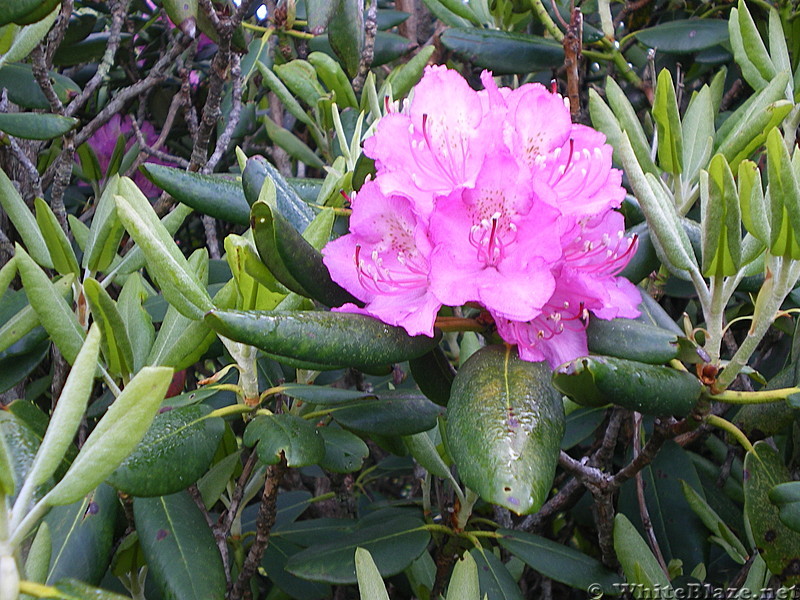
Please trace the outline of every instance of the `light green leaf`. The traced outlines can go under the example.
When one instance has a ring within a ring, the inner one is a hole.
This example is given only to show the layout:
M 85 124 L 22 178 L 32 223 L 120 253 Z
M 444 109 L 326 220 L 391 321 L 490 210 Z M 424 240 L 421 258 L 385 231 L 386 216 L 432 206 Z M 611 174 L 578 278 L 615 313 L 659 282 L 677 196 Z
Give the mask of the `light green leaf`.
M 359 547 L 355 551 L 355 566 L 361 600 L 390 600 L 385 587 L 380 573 L 369 551 L 363 548 Z
M 701 219 L 702 267 L 704 276 L 731 276 L 737 273 L 741 265 L 741 220 L 736 185 L 725 157 L 717 153 L 711 161 L 708 172 L 701 172 Z
M 141 440 L 151 423 L 172 380 L 173 370 L 165 367 L 144 367 L 128 384 L 111 406 L 87 439 L 70 468 L 60 482 L 41 501 L 50 506 L 69 504 L 80 499 L 83 495 L 97 486 L 113 471 Z
M 31 52 L 49 31 L 59 13 L 61 8 L 57 7 L 43 19 L 35 23 L 22 27 L 15 33 L 13 41 L 8 49 L 0 59 L 0 68 L 7 63 L 17 62 L 25 59 L 29 56 Z
M 614 541 L 614 548 L 628 582 L 633 589 L 634 597 L 639 598 L 667 598 L 672 590 L 670 583 L 647 544 L 624 514 L 618 513 L 615 518 L 613 535 Z
M 143 302 L 149 297 L 142 282 L 141 276 L 136 272 L 128 276 L 118 297 L 117 306 L 127 333 L 133 353 L 133 372 L 138 372 L 145 364 L 155 338 L 155 331 L 151 317 L 143 307 Z
M 30 303 L 37 315 L 41 324 L 46 330 L 69 364 L 73 364 L 85 338 L 85 332 L 78 322 L 77 318 L 58 289 L 50 280 L 44 272 L 18 244 L 15 255 L 21 279 Z
M 682 172 L 683 148 L 682 132 L 681 128 L 676 96 L 671 74 L 668 69 L 663 69 L 659 74 L 655 92 L 655 101 L 652 113 L 657 125 L 658 135 L 658 150 L 659 164 L 664 170 L 677 175 Z
M 0 169 L 0 204 L 14 226 L 31 256 L 38 264 L 46 268 L 53 268 L 53 264 L 46 244 L 37 224 L 36 220 L 11 181 L 2 169 Z
M 126 330 L 125 325 L 116 303 L 102 286 L 95 279 L 89 278 L 84 283 L 84 292 L 89 302 L 95 323 L 99 325 L 103 333 L 103 352 L 108 364 L 109 371 L 114 374 L 126 377 L 134 372 L 134 363 L 132 346 Z
M 712 92 L 708 86 L 703 86 L 693 98 L 686 111 L 681 125 L 683 140 L 683 154 L 682 163 L 684 171 L 682 179 L 686 181 L 692 181 L 701 168 L 706 165 L 712 151 L 714 134 L 714 110 L 712 100 Z
M 70 243 L 53 212 L 44 200 L 40 198 L 35 198 L 36 220 L 42 233 L 56 271 L 63 275 L 73 273 L 78 277 L 80 273 L 76 257 Z
M 118 216 L 132 237 L 142 249 L 147 259 L 148 267 L 161 288 L 166 300 L 184 315 L 193 319 L 201 319 L 204 313 L 211 309 L 213 305 L 207 291 L 199 283 L 189 268 L 187 262 L 170 235 L 157 218 L 146 198 L 130 179 L 124 178 L 120 182 L 119 191 L 123 194 L 115 196 Z
M 97 203 L 83 257 L 82 266 L 92 271 L 103 271 L 108 268 L 115 256 L 124 231 L 124 227 L 116 214 L 116 205 L 113 198 L 118 192 L 118 187 L 120 179 L 118 175 L 114 175 L 106 184 L 104 190 Z
M 447 600 L 481 600 L 477 565 L 475 561 L 469 553 L 465 553 L 462 557 L 456 564 L 453 570 L 448 588 Z

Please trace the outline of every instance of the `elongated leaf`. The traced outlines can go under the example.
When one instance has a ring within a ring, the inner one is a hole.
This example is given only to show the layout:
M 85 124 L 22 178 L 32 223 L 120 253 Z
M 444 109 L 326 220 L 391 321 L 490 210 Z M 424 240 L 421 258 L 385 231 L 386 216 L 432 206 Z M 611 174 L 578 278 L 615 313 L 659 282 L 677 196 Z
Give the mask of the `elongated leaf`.
M 563 47 L 555 41 L 536 36 L 519 34 L 489 29 L 481 29 L 470 27 L 456 27 L 445 30 L 441 37 L 442 45 L 472 62 L 477 66 L 487 68 L 498 74 L 523 73 L 551 68 L 562 64 L 564 59 Z
M 80 274 L 77 260 L 71 245 L 64 231 L 61 227 L 55 215 L 42 198 L 36 198 L 35 203 L 37 223 L 46 243 L 54 267 L 60 274 L 65 275 L 69 273 L 74 273 L 76 277 Z
M 142 172 L 155 184 L 179 201 L 204 214 L 239 225 L 249 225 L 249 208 L 240 184 L 232 179 L 215 175 L 205 175 L 163 165 L 145 163 L 141 168 Z
M 741 265 L 741 217 L 736 185 L 727 162 L 722 154 L 717 154 L 710 163 L 707 176 L 701 173 L 701 207 L 703 270 L 704 275 L 729 276 L 737 273 Z
M 770 199 L 771 219 L 770 218 L 771 240 L 770 251 L 777 256 L 790 256 L 795 259 L 800 258 L 800 244 L 798 240 L 800 233 L 800 186 L 795 175 L 789 155 L 783 142 L 782 136 L 777 128 L 773 128 L 767 136 L 767 160 L 769 175 L 768 195 Z
M 67 379 L 52 415 L 48 427 L 28 476 L 31 486 L 37 486 L 43 483 L 56 471 L 72 442 L 85 411 L 93 387 L 95 370 L 99 353 L 101 336 L 100 328 L 95 325 L 91 329 L 84 342 Z
M 788 527 L 796 532 L 800 532 L 800 482 L 793 481 L 779 484 L 770 490 L 769 495 L 769 500 L 774 504 L 779 507 L 781 521 Z
M 633 593 L 636 598 L 643 598 L 662 597 L 659 595 L 669 593 L 672 588 L 667 578 L 646 543 L 641 537 L 635 528 L 622 513 L 617 513 L 614 522 L 614 548 L 626 577 L 627 581 L 631 585 Z
M 92 271 L 103 271 L 110 265 L 115 256 L 124 231 L 124 227 L 116 214 L 116 206 L 113 198 L 118 192 L 119 176 L 115 175 L 107 181 L 103 192 L 98 200 L 89 235 L 84 251 L 82 266 Z
M 318 385 L 310 385 L 294 383 L 287 383 L 274 388 L 274 391 L 296 399 L 314 404 L 329 405 L 334 405 L 356 400 L 375 397 L 375 394 L 356 390 L 352 390 Z
M 684 176 L 687 180 L 692 180 L 707 162 L 713 148 L 714 128 L 714 110 L 711 89 L 707 86 L 703 86 L 699 92 L 692 99 L 686 111 L 681 124 L 683 143 L 683 154 L 682 161 Z
M 644 44 L 656 49 L 660 52 L 680 54 L 692 53 L 716 46 L 728 40 L 728 25 L 723 21 L 711 19 L 687 19 L 672 21 L 660 24 L 654 27 L 640 30 L 634 34 L 637 39 Z
M 737 7 L 737 11 L 736 16 L 743 45 L 748 59 L 758 71 L 759 74 L 765 82 L 771 81 L 775 76 L 777 72 L 773 63 L 761 38 L 760 34 L 744 0 L 739 0 Z M 756 90 L 761 89 L 754 86 Z M 733 19 L 733 13 L 730 18 Z
M 7 64 L 0 69 L 0 87 L 7 90 L 9 100 L 25 108 L 31 109 L 50 110 L 50 104 L 33 75 L 31 64 L 13 63 L 15 64 Z M 59 99 L 63 102 L 67 102 L 69 97 L 80 92 L 80 87 L 69 78 L 54 71 L 50 71 L 48 75 L 53 85 L 54 91 Z
M 69 505 L 56 507 L 49 512 L 45 519 L 51 534 L 52 544 L 51 557 L 46 579 L 46 583 L 52 583 L 68 577 L 82 580 L 91 585 L 99 584 L 111 560 L 115 525 L 118 507 L 118 499 L 113 489 L 105 485 L 101 485 L 87 496 Z
M 208 469 L 224 431 L 224 421 L 218 417 L 208 417 L 212 410 L 203 404 L 173 409 L 157 415 L 141 442 L 108 479 L 110 484 L 127 494 L 139 497 L 163 496 L 177 492 L 196 482 Z
M 142 305 L 148 297 L 143 285 L 141 277 L 138 273 L 133 273 L 127 278 L 119 295 L 117 305 L 130 342 L 133 353 L 133 372 L 137 372 L 146 364 L 146 359 L 150 352 L 155 338 L 155 330 L 151 318 Z
M 12 23 L 23 23 L 28 18 L 46 10 L 46 14 L 53 10 L 58 3 L 58 0 L 20 0 L 16 2 L 3 5 L 0 9 L 0 26 Z
M 337 7 L 332 11 L 328 26 L 328 32 L 329 42 L 334 51 L 341 61 L 350 77 L 355 77 L 358 70 L 365 38 L 364 29 L 364 0 L 333 0 Z
M 615 319 L 611 320 L 591 319 L 587 331 L 587 338 L 589 350 L 593 353 L 639 361 L 651 364 L 664 364 L 677 357 L 680 351 L 679 342 L 679 336 L 672 332 L 661 328 L 629 319 Z
M 145 367 L 131 380 L 94 429 L 82 447 L 80 452 L 63 478 L 47 495 L 43 501 L 52 506 L 67 504 L 74 502 L 105 479 L 135 447 L 145 434 L 171 382 L 173 373 L 172 369 L 161 367 Z
M 499 544 L 538 572 L 544 575 L 573 587 L 593 592 L 601 590 L 605 593 L 612 594 L 617 593 L 622 580 L 616 573 L 607 569 L 597 560 L 571 548 L 542 537 L 527 533 L 508 530 L 499 530 Z
M 20 275 L 30 302 L 40 321 L 68 363 L 73 364 L 85 337 L 85 333 L 79 324 L 77 318 L 55 286 L 41 269 L 22 248 L 17 245 L 15 255 Z
M 0 58 L 0 68 L 7 63 L 20 61 L 26 59 L 31 53 L 36 46 L 48 33 L 59 13 L 58 7 L 55 7 L 44 19 L 21 28 L 15 33 L 13 41 L 6 51 Z
M 694 512 L 702 520 L 704 525 L 711 531 L 712 535 L 716 536 L 724 542 L 723 546 L 734 561 L 740 564 L 745 564 L 748 551 L 728 526 L 697 491 L 685 482 L 681 481 L 682 490 L 687 501 Z
M 668 69 L 663 69 L 659 75 L 656 90 L 656 98 L 653 110 L 653 115 L 658 128 L 658 153 L 660 166 L 672 174 L 679 174 L 682 170 L 683 151 L 682 146 L 682 134 L 676 97 L 671 75 Z
M 659 173 L 651 157 L 650 144 L 634 109 L 624 92 L 612 77 L 607 77 L 605 81 L 605 90 L 608 103 L 617 119 L 622 130 L 627 135 L 641 170 L 647 173 Z M 615 145 L 615 151 L 621 149 Z M 637 191 L 637 196 L 641 203 L 641 199 Z M 620 138 L 620 145 L 623 139 Z
M 470 553 L 465 553 L 455 566 L 449 583 L 448 590 L 447 600 L 481 600 L 477 564 Z
M 343 426 L 358 431 L 377 435 L 398 436 L 409 435 L 428 430 L 434 427 L 438 418 L 444 414 L 443 408 L 431 402 L 422 395 L 394 392 L 381 394 L 381 398 L 360 400 L 332 408 L 330 412 L 334 419 Z
M 360 595 L 362 600 L 389 600 L 389 596 L 383 583 L 382 577 L 369 551 L 359 547 L 355 552 L 355 565 Z
M 180 492 L 174 495 L 152 498 L 133 498 L 134 518 L 140 541 L 150 571 L 154 576 L 164 596 L 192 600 L 224 597 L 226 587 L 223 563 L 215 542 L 214 537 L 201 512 L 187 492 Z
M 326 54 L 321 52 L 311 52 L 307 58 L 309 62 L 316 70 L 317 74 L 327 88 L 334 92 L 336 104 L 343 108 L 358 108 L 358 102 L 350 82 L 339 63 Z
M 255 346 L 271 354 L 335 366 L 343 363 L 367 370 L 422 355 L 438 344 L 438 337 L 408 336 L 402 328 L 390 326 L 370 317 L 355 314 L 314 311 L 304 312 L 287 312 L 229 311 L 213 310 L 204 318 L 210 327 L 228 338 Z
M 456 463 L 461 480 L 484 499 L 520 514 L 536 511 L 544 502 L 551 488 L 564 429 L 564 412 L 560 396 L 550 384 L 550 369 L 545 364 L 522 361 L 510 348 L 491 346 L 482 349 L 471 356 L 456 375 L 448 408 L 447 440 L 450 453 Z
M 138 270 L 144 267 L 146 263 L 146 259 L 142 249 L 138 246 L 134 246 L 122 259 L 120 263 L 115 267 L 119 273 L 125 275 Z M 187 216 L 193 212 L 191 208 L 183 204 L 179 204 L 169 213 L 163 217 L 160 221 L 164 228 L 170 236 L 174 235 L 183 223 Z
M 476 564 L 478 569 L 481 597 L 496 600 L 523 600 L 523 596 L 516 582 L 504 563 L 489 550 L 476 548 L 469 551 Z
M 62 136 L 72 129 L 79 123 L 78 119 L 59 115 L 44 113 L 0 113 L 0 131 L 15 137 L 34 140 L 47 140 Z
M 267 178 L 271 180 L 276 190 L 276 195 L 274 208 L 289 221 L 296 230 L 302 233 L 313 219 L 313 211 L 303 200 L 295 189 L 270 162 L 260 155 L 248 159 L 243 174 L 242 182 L 244 191 L 248 204 L 252 206 L 262 195 L 262 189 Z
M 653 365 L 609 357 L 582 357 L 559 366 L 553 375 L 553 383 L 557 389 L 579 404 L 586 406 L 601 406 L 612 402 L 621 406 L 647 414 L 660 415 L 687 415 L 697 403 L 703 386 L 694 375 L 667 367 Z
M 214 305 L 205 289 L 201 287 L 188 266 L 185 259 L 169 234 L 160 223 L 147 200 L 130 180 L 123 178 L 120 182 L 120 190 L 124 195 L 115 196 L 119 217 L 132 237 L 142 249 L 147 259 L 148 267 L 159 284 L 167 300 L 184 315 L 193 319 L 198 319 Z
M 24 202 L 11 181 L 2 169 L 0 169 L 0 204 L 14 226 L 28 251 L 37 263 L 46 268 L 53 268 L 53 264 L 46 244 L 33 215 Z
M 310 580 L 337 584 L 356 583 L 355 568 L 355 549 L 359 547 L 369 550 L 382 577 L 388 577 L 402 571 L 423 552 L 430 538 L 429 533 L 422 528 L 423 520 L 412 516 L 396 516 L 358 527 L 352 534 L 343 535 L 336 541 L 315 545 L 291 557 L 287 563 L 286 570 L 293 574 Z
M 27 335 L 39 325 L 38 315 L 30 304 L 23 304 L 21 308 L 11 314 L 0 327 L 0 353 L 4 354 L 21 339 Z M 74 278 L 70 276 L 55 281 L 53 285 L 60 297 L 66 297 L 70 295 Z M 45 335 L 33 335 L 28 339 L 33 343 L 45 340 Z M 20 290 L 14 296 L 24 296 L 24 292 Z M 15 301 L 15 305 L 20 304 Z M 3 311 L 5 314 L 5 305 Z
M 738 172 L 738 195 L 741 206 L 741 217 L 747 231 L 764 244 L 769 244 L 771 237 L 769 211 L 766 204 L 762 187 L 760 170 L 754 162 L 747 160 L 740 162 Z
M 94 320 L 101 327 L 103 334 L 103 350 L 111 373 L 127 376 L 134 372 L 134 363 L 132 346 L 126 330 L 124 322 L 115 302 L 108 293 L 96 280 L 89 278 L 84 283 L 84 291 L 89 302 Z

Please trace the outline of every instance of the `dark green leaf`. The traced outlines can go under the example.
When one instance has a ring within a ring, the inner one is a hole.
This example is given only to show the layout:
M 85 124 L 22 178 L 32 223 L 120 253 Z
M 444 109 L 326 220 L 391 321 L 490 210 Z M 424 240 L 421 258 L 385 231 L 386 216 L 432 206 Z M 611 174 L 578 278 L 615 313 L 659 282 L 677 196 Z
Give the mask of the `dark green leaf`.
M 118 594 L 86 584 L 82 581 L 70 579 L 66 579 L 58 582 L 53 586 L 57 589 L 57 594 L 46 597 L 61 600 L 129 600 L 128 596 L 122 596 Z
M 562 65 L 564 58 L 563 47 L 559 43 L 536 36 L 519 34 L 496 30 L 473 28 L 450 28 L 445 30 L 441 37 L 441 41 L 444 46 L 479 67 L 487 68 L 498 74 L 521 73 L 533 72 Z
M 516 582 L 503 563 L 489 549 L 472 549 L 470 553 L 477 565 L 481 597 L 488 597 L 488 600 L 523 600 L 523 596 Z
M 360 400 L 334 407 L 330 412 L 331 416 L 343 426 L 357 431 L 379 435 L 394 436 L 410 435 L 433 428 L 438 418 L 443 415 L 444 409 L 419 394 L 398 392 L 381 394 L 380 398 Z
M 325 446 L 318 430 L 311 422 L 290 414 L 279 414 L 277 415 L 261 415 L 257 417 L 248 424 L 243 438 L 244 444 L 251 447 L 257 444 L 256 448 L 260 461 L 266 464 L 277 464 L 281 458 L 282 453 L 285 457 L 287 465 L 291 467 L 306 466 L 316 464 L 325 457 Z
M 296 577 L 286 570 L 286 564 L 291 557 L 301 551 L 302 547 L 275 536 L 272 536 L 261 560 L 261 566 L 272 583 L 294 599 L 303 600 L 322 600 L 330 597 L 331 589 L 329 585 Z
M 8 94 L 8 99 L 12 102 L 28 109 L 50 110 L 50 104 L 33 76 L 32 69 L 28 64 L 15 63 L 3 66 L 0 70 L 0 89 L 5 88 Z M 64 103 L 73 96 L 79 93 L 80 89 L 75 82 L 68 78 L 55 72 L 49 73 L 57 97 Z
M 64 135 L 78 124 L 78 119 L 47 113 L 0 113 L 0 131 L 12 136 L 25 139 L 40 140 L 47 140 Z
M 744 474 L 745 512 L 755 544 L 770 571 L 778 577 L 783 585 L 791 586 L 800 583 L 800 573 L 797 566 L 800 565 L 800 533 L 789 528 L 781 521 L 779 508 L 769 500 L 769 492 L 778 485 L 790 481 L 791 476 L 781 456 L 766 442 L 761 441 L 755 445 L 755 453 L 749 451 L 745 457 Z
M 52 548 L 50 565 L 47 576 L 47 584 L 66 578 L 74 578 L 82 580 L 91 585 L 98 585 L 110 564 L 116 518 L 119 502 L 113 489 L 106 485 L 101 485 L 84 498 L 73 504 L 53 508 L 45 518 L 51 532 Z
M 314 581 L 338 584 L 349 584 L 356 583 L 354 554 L 357 547 L 362 547 L 370 552 L 382 576 L 387 577 L 399 573 L 412 563 L 425 549 L 431 535 L 421 527 L 425 524 L 420 518 L 409 516 L 395 516 L 376 523 L 362 524 L 351 534 L 345 535 L 336 541 L 313 546 L 291 557 L 287 563 L 286 570 L 294 575 Z
M 769 500 L 780 508 L 780 518 L 783 523 L 796 532 L 800 532 L 800 482 L 789 482 L 779 484 L 770 490 L 769 495 Z
M 187 492 L 181 492 L 169 496 L 152 498 L 134 498 L 133 503 L 134 518 L 140 541 L 149 569 L 158 583 L 164 597 L 179 598 L 183 600 L 204 600 L 224 597 L 226 588 L 224 568 L 214 536 L 199 509 Z
M 339 367 L 343 361 L 350 366 L 367 370 L 423 355 L 438 344 L 439 337 L 409 336 L 403 328 L 387 325 L 371 317 L 357 314 L 315 311 L 289 312 L 232 311 L 212 310 L 205 317 L 206 323 L 214 330 L 231 339 L 257 347 L 270 354 Z
M 342 62 L 350 77 L 355 77 L 358 70 L 365 39 L 364 28 L 364 0 L 333 0 L 336 7 L 332 9 L 328 23 L 328 41 L 336 54 Z
M 622 579 L 614 572 L 607 569 L 597 560 L 567 546 L 539 536 L 511 530 L 497 530 L 501 536 L 498 540 L 501 546 L 525 562 L 536 571 L 545 576 L 573 587 L 594 592 L 599 590 L 591 586 L 596 583 L 605 594 L 617 594 Z
M 462 481 L 484 499 L 520 514 L 534 512 L 543 504 L 551 488 L 565 426 L 563 405 L 560 395 L 550 384 L 550 369 L 546 364 L 523 361 L 509 348 L 502 346 L 488 346 L 473 354 L 457 373 L 447 411 L 447 439 L 449 451 L 458 468 Z
M 119 490 L 134 496 L 164 496 L 184 489 L 198 480 L 208 469 L 224 430 L 224 422 L 221 418 L 208 416 L 212 409 L 201 404 L 166 411 L 156 416 L 151 426 L 140 443 L 109 478 L 108 482 Z
M 363 440 L 351 432 L 338 428 L 327 426 L 318 429 L 325 445 L 325 456 L 319 463 L 322 468 L 337 473 L 351 473 L 360 469 L 364 460 L 369 454 L 369 449 Z
M 313 213 L 310 207 L 302 199 L 295 190 L 273 165 L 262 156 L 256 156 L 248 159 L 242 178 L 242 183 L 247 203 L 252 206 L 259 198 L 264 182 L 267 177 L 274 183 L 276 190 L 276 210 L 287 219 L 297 231 L 302 233 L 313 219 Z
M 650 598 L 669 593 L 672 588 L 664 572 L 647 544 L 624 514 L 620 513 L 615 516 L 613 536 L 614 540 L 614 547 L 628 584 L 632 584 L 633 591 L 635 598 Z
M 664 364 L 677 357 L 679 353 L 678 337 L 675 333 L 631 319 L 623 319 L 603 320 L 595 318 L 590 320 L 587 330 L 587 340 L 589 349 L 592 353 L 638 361 L 651 364 Z
M 704 19 L 688 19 L 663 23 L 654 27 L 638 31 L 634 34 L 639 41 L 648 46 L 655 48 L 660 52 L 680 54 L 690 53 L 709 48 L 728 41 L 728 25 L 726 20 Z
M 249 225 L 249 207 L 243 193 L 241 184 L 226 176 L 206 175 L 158 164 L 146 163 L 139 168 L 152 182 L 179 201 L 204 214 L 239 225 Z

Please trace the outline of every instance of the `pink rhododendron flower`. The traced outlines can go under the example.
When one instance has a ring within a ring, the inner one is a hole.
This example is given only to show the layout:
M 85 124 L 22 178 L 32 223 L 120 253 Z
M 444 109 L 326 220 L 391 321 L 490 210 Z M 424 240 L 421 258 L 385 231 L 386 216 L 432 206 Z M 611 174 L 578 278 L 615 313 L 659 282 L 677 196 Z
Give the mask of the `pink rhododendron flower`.
M 364 142 L 365 153 L 376 161 L 377 177 L 363 187 L 352 207 L 351 233 L 329 244 L 323 253 L 333 278 L 367 305 L 362 310 L 349 304 L 339 310 L 358 310 L 407 329 L 408 333 L 431 335 L 439 307 L 478 303 L 490 312 L 504 341 L 518 345 L 521 358 L 557 365 L 587 353 L 585 327 L 589 318 L 637 317 L 640 294 L 635 286 L 618 275 L 632 255 L 636 241 L 625 237 L 623 216 L 614 211 L 624 198 L 620 172 L 611 166 L 612 150 L 602 133 L 572 122 L 564 99 L 538 84 L 526 84 L 515 90 L 497 87 L 490 73 L 481 74 L 484 90 L 474 92 L 460 75 L 443 67 L 429 67 L 402 111 L 389 113 L 377 125 L 375 135 Z
M 88 142 L 97 156 L 101 171 L 105 173 L 109 165 L 118 139 L 120 135 L 127 139 L 125 150 L 129 150 L 136 141 L 129 116 L 116 114 L 106 124 L 101 127 L 89 138 Z M 141 173 L 137 171 L 133 176 L 133 180 L 146 196 L 152 196 L 162 191 L 151 182 Z M 148 145 L 156 141 L 157 137 L 154 127 L 145 120 L 139 128 Z M 158 164 L 171 164 L 150 156 L 146 162 Z
M 359 312 L 371 315 L 389 324 L 402 326 L 412 335 L 433 335 L 435 316 L 442 304 L 431 292 L 429 280 L 429 256 L 432 248 L 427 236 L 427 229 L 414 212 L 408 199 L 400 196 L 389 196 L 382 194 L 376 183 L 367 181 L 352 201 L 353 212 L 350 222 L 350 233 L 331 242 L 323 249 L 324 261 L 332 277 L 366 305 L 362 310 L 349 303 L 340 309 L 350 312 Z

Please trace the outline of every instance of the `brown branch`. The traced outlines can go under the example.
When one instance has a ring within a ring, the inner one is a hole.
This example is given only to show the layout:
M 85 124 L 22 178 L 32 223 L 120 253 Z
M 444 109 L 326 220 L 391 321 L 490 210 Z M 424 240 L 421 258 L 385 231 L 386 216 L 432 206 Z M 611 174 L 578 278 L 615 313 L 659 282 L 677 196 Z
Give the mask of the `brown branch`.
M 121 40 L 122 27 L 124 23 L 130 0 L 117 0 L 111 3 L 111 24 L 105 51 L 95 73 L 77 97 L 71 101 L 65 112 L 66 116 L 73 116 L 80 110 L 106 77 L 112 65 Z
M 374 50 L 375 40 L 377 33 L 377 0 L 371 0 L 370 5 L 367 11 L 365 23 L 365 40 L 360 59 L 358 71 L 352 82 L 353 89 L 357 94 L 361 91 L 374 58 Z
M 245 590 L 249 585 L 250 580 L 255 573 L 269 541 L 270 533 L 275 521 L 277 509 L 276 503 L 281 480 L 286 469 L 286 460 L 282 453 L 280 463 L 270 466 L 267 470 L 265 485 L 256 520 L 256 527 L 255 538 L 249 550 L 236 581 L 227 595 L 228 600 L 238 600 L 244 596 Z
M 564 64 L 567 81 L 567 93 L 570 103 L 570 112 L 573 121 L 578 121 L 581 111 L 580 98 L 580 75 L 578 69 L 581 57 L 582 41 L 583 18 L 580 8 L 575 8 L 572 12 L 570 24 L 567 28 L 562 44 L 565 52 Z
M 664 557 L 657 540 L 647 506 L 644 490 L 644 483 L 641 470 L 635 474 L 635 484 L 637 500 L 643 527 L 650 547 L 665 575 L 669 580 L 669 572 Z M 634 427 L 632 445 L 633 458 L 635 459 L 639 453 L 639 449 L 641 441 L 642 414 L 637 412 L 634 416 Z
M 232 105 L 225 128 L 217 141 L 216 148 L 201 172 L 208 173 L 212 172 L 227 149 L 240 119 L 242 107 L 242 86 L 240 61 L 238 56 L 233 55 L 231 68 L 232 86 Z
M 54 90 L 50 76 L 43 47 L 39 43 L 31 53 L 32 63 L 32 73 L 39 87 L 45 96 L 49 104 L 52 113 L 60 115 L 64 115 L 64 106 Z

